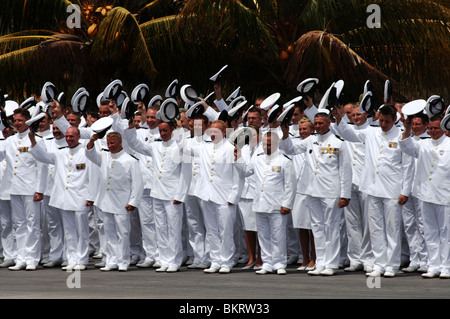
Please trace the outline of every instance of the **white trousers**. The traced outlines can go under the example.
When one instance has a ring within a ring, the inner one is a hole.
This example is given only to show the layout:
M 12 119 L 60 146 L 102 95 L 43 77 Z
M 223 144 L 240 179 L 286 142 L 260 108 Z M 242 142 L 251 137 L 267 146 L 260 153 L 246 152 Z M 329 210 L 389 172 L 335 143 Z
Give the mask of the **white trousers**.
M 382 272 L 389 271 L 396 273 L 400 267 L 401 257 L 401 229 L 402 221 L 401 212 L 402 206 L 398 204 L 398 199 L 381 198 L 368 195 L 367 199 L 370 237 L 374 256 L 374 269 Z
M 45 195 L 42 204 L 42 208 L 45 215 L 44 221 L 46 222 L 48 234 L 49 246 L 49 250 L 48 257 L 50 261 L 62 262 L 64 253 L 64 236 L 63 223 L 61 214 L 60 210 L 54 207 L 48 205 L 50 197 Z
M 234 224 L 236 217 L 236 205 L 221 204 L 213 203 L 215 202 L 201 200 L 200 204 L 206 228 L 206 242 L 210 249 L 211 268 L 220 269 L 221 266 L 225 266 L 231 269 L 234 264 L 233 258 L 235 254 Z
M 340 256 L 341 242 L 340 232 L 343 219 L 343 209 L 338 207 L 339 198 L 322 198 L 309 196 L 309 202 L 311 222 L 311 228 L 314 236 L 316 256 L 316 267 L 319 269 L 329 268 L 334 269 L 338 269 Z
M 189 242 L 193 250 L 194 260 L 194 264 L 199 264 L 210 265 L 209 249 L 206 243 L 206 230 L 204 221 L 200 206 L 200 200 L 197 196 L 186 195 L 185 203 L 185 207 L 187 220 L 188 229 L 189 233 L 188 234 Z
M 130 214 L 130 223 L 131 227 L 130 236 L 130 252 L 132 258 L 137 258 L 138 260 L 145 259 L 146 255 L 143 248 L 142 233 L 140 221 L 139 210 L 138 208 L 128 213 Z
M 61 213 L 63 227 L 64 231 L 65 247 L 65 251 L 68 264 L 75 265 L 77 264 L 82 265 L 87 265 L 89 261 L 89 235 L 88 208 L 83 211 L 72 211 L 62 210 Z
M 105 232 L 106 246 L 106 267 L 114 267 L 116 266 L 127 269 L 130 263 L 130 233 L 131 229 L 130 216 L 129 214 L 117 214 L 100 211 L 103 218 Z
M 103 216 L 101 209 L 97 207 L 99 206 L 93 205 L 93 210 L 96 222 L 98 234 L 99 242 L 99 251 L 104 255 L 102 259 L 104 262 L 106 259 L 106 242 L 104 225 Z
M 350 266 L 356 266 L 361 264 L 365 266 L 373 267 L 373 257 L 369 231 L 368 216 L 366 204 L 367 195 L 359 191 L 358 186 L 352 185 L 351 199 L 348 206 L 344 208 L 344 212 L 348 242 L 347 251 L 347 255 L 350 261 Z
M 421 208 L 423 213 L 424 231 L 425 242 L 427 248 L 429 261 L 428 268 L 429 272 L 439 273 L 441 272 L 450 273 L 450 232 L 449 228 L 450 218 L 450 205 L 440 205 L 427 202 L 421 201 Z
M 139 205 L 139 216 L 141 227 L 143 248 L 145 252 L 145 261 L 152 262 L 159 259 L 159 255 L 157 242 L 157 238 L 155 224 L 155 219 L 153 205 L 153 199 L 150 195 L 150 189 L 144 189 L 143 195 Z
M 11 195 L 12 218 L 15 234 L 16 236 L 17 250 L 16 264 L 21 265 L 32 265 L 37 266 L 40 260 L 41 254 L 40 227 L 40 202 L 33 202 L 33 195 Z
M 16 244 L 15 233 L 13 228 L 12 213 L 11 203 L 10 200 L 0 200 L 0 217 L 1 233 L 0 237 L 1 243 L 3 250 L 3 254 L 4 260 L 15 260 L 17 252 L 16 248 Z
M 424 238 L 423 219 L 422 217 L 420 200 L 414 196 L 410 196 L 407 202 L 402 207 L 403 230 L 408 244 L 409 250 L 410 265 L 418 267 L 426 267 L 428 256 Z
M 261 249 L 261 256 L 263 263 L 262 267 L 263 269 L 271 272 L 281 268 L 286 268 L 287 264 L 287 246 L 286 241 L 287 237 L 286 235 L 287 229 L 288 215 L 283 215 L 278 211 L 268 213 L 263 213 L 257 212 L 256 214 L 257 230 L 258 238 Z
M 159 254 L 159 259 L 162 267 L 173 267 L 180 268 L 182 262 L 183 256 L 182 237 L 181 233 L 182 229 L 183 209 L 183 204 L 175 204 L 170 200 L 162 200 L 154 198 L 153 203 L 155 222 Z

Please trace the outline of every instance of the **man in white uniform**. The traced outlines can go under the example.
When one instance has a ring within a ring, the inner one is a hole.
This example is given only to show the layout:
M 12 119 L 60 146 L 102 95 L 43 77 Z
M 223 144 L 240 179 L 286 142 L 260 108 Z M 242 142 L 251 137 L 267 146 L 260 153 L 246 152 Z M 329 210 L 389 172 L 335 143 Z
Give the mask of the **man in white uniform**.
M 405 129 L 400 144 L 401 149 L 412 156 L 417 159 L 417 171 L 412 194 L 418 198 L 421 205 L 424 227 L 424 236 L 429 258 L 428 271 L 421 276 L 427 278 L 441 277 L 442 278 L 450 278 L 450 249 L 449 245 L 450 239 L 449 235 L 450 197 L 450 139 L 445 135 L 440 125 L 441 118 L 438 116 L 430 118 L 428 132 L 432 139 L 424 139 L 416 140 L 411 136 L 411 123 L 409 119 L 404 122 Z
M 287 216 L 291 211 L 295 197 L 295 172 L 291 160 L 287 157 L 278 151 L 278 134 L 273 132 L 268 132 L 263 135 L 263 145 L 264 153 L 260 153 L 249 163 L 245 165 L 243 171 L 246 176 L 255 174 L 255 197 L 253 201 L 252 209 L 256 214 L 257 232 L 260 245 L 263 264 L 261 269 L 256 271 L 257 274 L 265 274 L 275 272 L 281 275 L 286 274 L 287 258 L 286 232 L 287 228 Z
M 97 134 L 93 135 L 86 148 L 86 156 L 95 164 L 101 168 L 101 175 L 102 179 L 99 182 L 99 191 L 95 200 L 95 203 L 98 207 L 103 218 L 105 231 L 106 247 L 106 263 L 105 267 L 99 268 L 103 271 L 108 271 L 116 269 L 120 271 L 127 271 L 130 263 L 130 229 L 131 229 L 129 212 L 133 210 L 138 206 L 142 196 L 143 186 L 142 175 L 140 171 L 138 160 L 125 152 L 122 146 L 122 138 L 120 134 L 116 132 L 112 132 L 107 134 L 107 140 L 109 152 L 100 152 L 94 148 L 94 143 L 98 138 Z
M 88 209 L 86 205 L 86 200 L 88 189 L 88 172 L 90 164 L 86 157 L 83 144 L 79 143 L 80 135 L 78 128 L 74 127 L 70 127 L 66 132 L 65 138 L 68 146 L 60 150 L 47 149 L 45 144 L 41 142 L 36 143 L 33 134 L 29 134 L 33 147 L 30 153 L 38 160 L 47 164 L 54 165 L 54 184 L 50 194 L 49 207 L 53 207 L 58 210 L 61 214 L 64 233 L 64 240 L 66 244 L 66 252 L 68 265 L 62 268 L 64 270 L 85 270 L 89 260 L 89 236 Z
M 360 177 L 360 191 L 367 194 L 367 205 L 371 243 L 374 256 L 374 266 L 372 272 L 366 274 L 370 276 L 380 276 L 384 273 L 384 277 L 394 277 L 400 266 L 401 258 L 401 206 L 406 203 L 411 192 L 414 165 L 411 157 L 403 152 L 398 145 L 402 132 L 395 124 L 397 113 L 394 107 L 390 105 L 384 105 L 379 111 L 379 127 L 370 127 L 364 130 L 356 130 L 341 119 L 343 111 L 335 107 L 333 114 L 336 119 L 336 129 L 341 137 L 352 142 L 360 142 L 365 144 L 364 169 Z
M 314 124 L 317 135 L 312 135 L 304 140 L 300 141 L 294 145 L 289 137 L 289 126 L 282 125 L 283 137 L 279 147 L 288 155 L 306 153 L 307 163 L 305 167 L 306 173 L 311 179 L 305 192 L 309 197 L 308 201 L 310 209 L 311 225 L 315 240 L 316 258 L 316 269 L 307 273 L 311 275 L 334 275 L 339 267 L 340 247 L 340 230 L 343 217 L 343 207 L 348 205 L 351 194 L 351 183 L 352 173 L 347 143 L 330 132 L 330 118 L 328 114 L 320 112 L 314 116 Z

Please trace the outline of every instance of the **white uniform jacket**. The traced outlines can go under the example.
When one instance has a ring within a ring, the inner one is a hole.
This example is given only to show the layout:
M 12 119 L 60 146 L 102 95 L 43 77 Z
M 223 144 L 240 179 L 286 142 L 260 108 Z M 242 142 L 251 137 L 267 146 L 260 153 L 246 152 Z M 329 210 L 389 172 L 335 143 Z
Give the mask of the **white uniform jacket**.
M 294 155 L 306 152 L 306 165 L 304 169 L 304 173 L 311 177 L 306 189 L 300 192 L 314 197 L 329 198 L 345 198 L 349 199 L 351 196 L 352 173 L 348 143 L 337 137 L 330 131 L 323 135 L 312 135 L 305 139 L 297 142 L 296 144 L 292 143 L 292 139 L 288 138 L 280 141 L 280 149 L 284 151 L 287 155 Z
M 403 151 L 417 159 L 417 170 L 415 176 L 415 180 L 414 187 L 412 191 L 413 195 L 423 201 L 441 205 L 450 205 L 450 138 L 445 135 L 436 140 L 430 138 L 426 139 L 416 140 L 410 137 L 400 141 L 400 146 Z
M 22 133 L 18 133 L 7 138 L 4 142 L 4 147 L 0 151 L 0 161 L 6 158 L 6 169 L 4 175 L 4 182 L 9 182 L 9 185 L 1 185 L 7 187 L 7 188 L 10 195 L 33 195 L 39 191 L 40 183 L 40 176 L 42 163 L 37 162 L 29 152 L 31 146 L 31 142 L 28 136 L 29 129 Z M 42 139 L 38 137 L 37 140 Z
M 414 164 L 411 157 L 402 151 L 399 145 L 402 136 L 402 132 L 399 127 L 394 126 L 387 132 L 383 132 L 380 127 L 374 127 L 370 126 L 366 129 L 360 130 L 355 130 L 352 125 L 348 125 L 345 121 L 340 121 L 339 125 L 335 126 L 341 137 L 351 142 L 360 142 L 365 144 L 364 168 L 361 173 L 360 180 L 360 191 L 376 197 L 395 199 L 401 195 L 410 196 L 414 174 Z
M 43 142 L 39 142 L 29 151 L 37 160 L 47 164 L 54 165 L 54 183 L 50 195 L 49 205 L 62 210 L 73 211 L 84 211 L 86 204 L 86 200 L 88 196 L 88 173 L 91 163 L 87 158 L 84 149 L 84 145 L 80 144 L 72 149 L 67 147 L 57 151 L 47 150 Z
M 256 212 L 275 213 L 279 212 L 282 207 L 292 209 L 296 192 L 296 178 L 294 168 L 291 160 L 277 150 L 274 154 L 268 155 L 264 153 L 260 153 L 252 159 L 250 163 L 243 165 L 242 173 L 246 176 L 255 175 L 255 195 L 253 201 L 252 210 Z M 242 156 L 240 160 L 244 163 Z
M 126 206 L 130 205 L 134 207 L 138 207 L 143 193 L 143 183 L 138 161 L 136 158 L 122 150 L 116 154 L 112 154 L 108 151 L 100 152 L 94 147 L 89 150 L 86 147 L 86 156 L 95 164 L 101 168 L 101 179 L 98 184 L 99 188 L 94 204 L 100 208 L 104 212 L 119 214 L 127 214 Z
M 172 139 L 167 142 L 160 141 L 155 141 L 151 143 L 144 143 L 137 138 L 136 129 L 127 129 L 124 133 L 125 138 L 132 149 L 139 153 L 143 154 L 152 158 L 152 167 L 154 174 L 154 179 L 150 195 L 154 198 L 162 200 L 173 200 L 180 197 L 179 195 L 181 187 L 180 179 L 181 173 L 181 162 L 179 153 L 179 149 L 175 141 Z

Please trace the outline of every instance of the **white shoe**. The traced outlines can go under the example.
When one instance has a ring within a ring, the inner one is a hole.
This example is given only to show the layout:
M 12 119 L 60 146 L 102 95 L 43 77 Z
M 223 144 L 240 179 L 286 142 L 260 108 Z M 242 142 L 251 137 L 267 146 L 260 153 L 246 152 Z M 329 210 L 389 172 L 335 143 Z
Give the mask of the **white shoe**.
M 61 267 L 61 270 L 66 271 L 72 271 L 76 265 L 74 264 L 69 264 L 66 266 Z
M 141 263 L 137 263 L 136 266 L 136 267 L 141 268 L 148 268 L 152 267 L 155 262 L 153 261 L 145 261 Z
M 384 277 L 391 278 L 395 277 L 395 273 L 391 271 L 385 271 L 384 273 Z
M 355 265 L 344 268 L 344 271 L 347 272 L 354 272 L 363 270 L 363 266 L 360 264 L 355 266 Z
M 114 266 L 110 267 L 107 266 L 100 268 L 100 271 L 109 271 L 118 270 L 118 266 Z
M 155 268 L 160 268 L 161 266 L 161 265 L 160 261 L 157 260 L 153 265 L 152 267 Z
M 307 274 L 310 275 L 315 276 L 319 276 L 324 269 L 317 269 L 316 267 L 316 269 L 308 271 Z
M 411 266 L 409 266 L 405 268 L 400 269 L 402 270 L 402 272 L 408 273 L 412 273 L 417 271 L 419 267 Z
M 307 267 L 308 266 L 301 266 L 296 269 L 298 271 L 305 271 Z
M 220 270 L 219 271 L 220 274 L 227 274 L 231 272 L 231 269 L 229 267 L 225 266 L 221 266 Z
M 9 270 L 17 271 L 18 270 L 22 270 L 26 268 L 26 266 L 24 265 L 16 264 L 13 266 L 8 267 Z
M 34 265 L 29 264 L 29 265 L 26 266 L 25 270 L 29 271 L 33 271 L 36 270 L 36 266 Z
M 177 272 L 180 270 L 176 267 L 168 267 L 166 271 L 167 272 L 171 273 L 176 272 Z
M 72 269 L 77 270 L 83 271 L 86 270 L 86 266 L 82 264 L 78 264 Z
M 193 264 L 194 262 L 194 258 L 193 256 L 189 256 L 188 259 L 185 264 L 188 266 Z
M 212 273 L 216 273 L 220 270 L 219 269 L 211 267 L 210 268 L 204 269 L 204 273 L 210 274 Z
M 130 265 L 134 266 L 135 265 L 139 262 L 140 258 L 137 256 L 135 256 L 131 258 L 130 261 Z
M 371 273 L 373 271 L 373 267 L 368 265 L 366 266 L 364 266 L 364 271 L 367 273 Z
M 125 272 L 129 269 L 126 267 L 119 267 L 118 270 L 120 272 Z
M 320 275 L 329 276 L 335 275 L 336 273 L 336 271 L 335 270 L 330 268 L 327 268 L 323 270 L 320 273 Z
M 432 272 L 428 272 L 421 275 L 424 278 L 437 278 L 439 275 L 436 273 Z
M 102 259 L 103 257 L 103 255 L 101 253 L 97 253 L 93 255 L 92 258 L 95 259 Z
M 263 275 L 268 274 L 272 274 L 273 272 L 263 269 L 262 269 L 255 271 L 256 274 Z
M 371 277 L 380 277 L 382 275 L 381 271 L 377 270 L 373 270 L 372 272 L 368 273 L 366 273 L 366 276 Z
M 95 264 L 94 266 L 97 268 L 101 268 L 106 266 L 106 262 L 105 261 L 101 261 L 101 262 Z
M 283 268 L 279 268 L 281 269 L 277 269 L 277 274 L 280 275 L 286 275 L 287 274 L 285 269 Z
M 444 279 L 449 279 L 450 277 L 450 273 L 448 273 L 442 272 L 439 277 L 439 278 Z
M 5 260 L 0 264 L 0 268 L 5 268 L 10 267 L 15 265 L 15 262 L 12 260 Z
M 250 270 L 255 266 L 256 262 L 253 263 L 249 265 L 247 265 L 241 268 L 243 270 Z
M 418 267 L 417 272 L 422 273 L 426 273 L 427 271 L 427 267 L 425 266 L 423 266 L 419 268 Z
M 160 268 L 156 269 L 156 272 L 166 272 L 168 268 L 169 267 L 165 267 L 161 266 Z

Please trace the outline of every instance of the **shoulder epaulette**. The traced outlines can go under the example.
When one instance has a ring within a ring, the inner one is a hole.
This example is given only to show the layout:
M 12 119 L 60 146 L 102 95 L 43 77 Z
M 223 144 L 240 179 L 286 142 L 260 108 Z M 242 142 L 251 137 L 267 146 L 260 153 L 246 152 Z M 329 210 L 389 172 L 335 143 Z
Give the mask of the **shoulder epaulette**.
M 264 155 L 264 152 L 260 152 L 262 153 L 257 154 L 257 156 Z
M 160 138 L 158 138 L 153 141 L 155 142 L 162 142 L 162 139 Z
M 336 137 L 342 141 L 345 141 L 343 138 L 337 135 L 335 135 Z
M 104 148 L 100 149 L 103 151 L 105 151 L 109 152 L 111 150 Z
M 43 138 L 42 135 L 36 134 L 34 135 L 38 137 L 40 138 Z
M 374 124 L 369 125 L 372 127 L 379 127 L 381 126 Z
M 420 139 L 429 139 L 432 137 L 428 136 L 423 136 L 425 137 L 420 137 Z
M 69 146 L 61 146 L 63 147 L 58 147 L 58 150 L 64 149 L 68 147 Z
M 292 160 L 290 157 L 283 153 L 283 154 L 287 159 Z
M 139 159 L 135 156 L 131 154 L 129 154 L 131 157 L 139 161 Z
M 204 142 L 208 143 L 212 143 L 212 141 L 210 140 L 205 140 Z
M 49 137 L 49 138 L 44 139 L 46 140 L 51 140 L 55 138 L 53 137 Z

